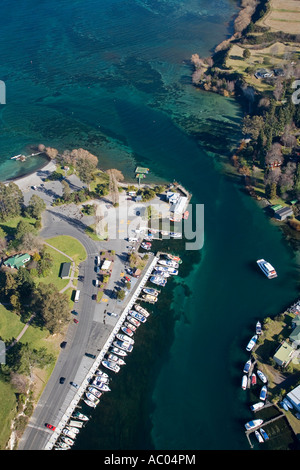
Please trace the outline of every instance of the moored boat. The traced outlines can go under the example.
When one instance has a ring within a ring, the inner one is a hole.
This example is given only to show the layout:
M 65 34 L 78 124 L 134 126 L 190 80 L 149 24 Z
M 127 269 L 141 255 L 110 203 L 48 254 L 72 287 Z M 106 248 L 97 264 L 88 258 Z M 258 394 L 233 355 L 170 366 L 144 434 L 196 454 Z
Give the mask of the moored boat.
M 179 266 L 178 263 L 172 260 L 159 260 L 158 263 L 159 264 L 162 266 L 170 267 L 178 269 Z
M 168 280 L 160 276 L 155 275 L 150 277 L 150 282 L 152 282 L 152 283 L 163 287 L 164 286 L 166 285 L 167 281 Z
M 84 399 L 83 401 L 90 407 L 95 408 L 96 406 L 96 404 L 90 400 L 88 399 Z
M 155 303 L 156 303 L 158 299 L 157 298 L 157 297 L 152 295 L 146 294 L 147 295 L 142 295 L 142 297 L 146 302 Z
M 105 360 L 103 360 L 102 363 L 104 366 L 105 367 L 115 372 L 116 373 L 118 373 L 120 370 L 120 366 L 117 364 L 116 364 L 113 362 Z
M 246 375 L 249 371 L 252 363 L 250 358 L 245 364 L 243 371 Z
M 135 318 L 130 315 L 129 315 L 126 317 L 129 322 L 132 323 L 137 329 L 140 325 L 140 322 Z
M 84 423 L 83 422 L 83 421 L 70 420 L 69 422 L 69 426 L 73 427 L 82 428 Z
M 68 437 L 72 439 L 75 439 L 76 438 L 76 434 L 69 429 L 68 428 L 64 428 L 62 431 L 63 434 Z
M 256 324 L 256 335 L 258 335 L 262 334 L 261 322 L 260 324 L 259 320 Z
M 115 337 L 121 341 L 125 341 L 131 343 L 129 344 L 134 344 L 134 340 L 128 336 L 127 335 L 118 333 Z
M 290 400 L 288 400 L 285 398 L 284 397 L 283 401 L 287 406 L 289 409 L 293 409 L 293 405 L 288 401 Z
M 66 428 L 70 430 L 70 432 L 74 433 L 75 435 L 79 433 L 80 430 L 77 428 L 69 426 L 66 426 Z
M 127 336 L 132 337 L 134 333 L 132 330 L 125 326 L 122 326 L 121 329 Z
M 260 259 L 256 261 L 258 265 L 262 271 L 268 278 L 268 279 L 272 279 L 277 277 L 277 273 L 274 267 L 268 262 L 263 259 Z
M 263 372 L 258 369 L 257 370 L 257 374 L 259 378 L 263 383 L 267 383 L 267 378 L 263 373 Z
M 108 386 L 108 385 L 101 382 L 99 382 L 93 381 L 93 386 L 102 392 L 111 391 L 111 390 Z
M 263 437 L 262 436 L 258 430 L 255 430 L 255 435 L 259 443 L 263 443 L 264 441 Z
M 136 332 L 137 327 L 132 323 L 126 322 L 125 320 L 124 325 L 125 327 L 129 328 L 132 332 Z
M 261 389 L 259 398 L 261 399 L 259 400 L 265 401 L 267 396 L 267 387 L 264 385 Z
M 65 436 L 61 436 L 61 440 L 63 441 L 70 446 L 71 446 L 75 443 L 74 442 L 70 437 Z
M 261 401 L 259 402 L 254 404 L 250 406 L 250 408 L 252 411 L 256 411 L 264 407 L 264 403 Z
M 131 352 L 133 349 L 133 345 L 129 343 L 124 341 L 117 340 L 112 343 L 117 347 L 126 351 L 127 352 Z
M 251 351 L 255 345 L 257 341 L 258 337 L 257 335 L 254 335 L 249 342 L 246 348 L 247 351 Z
M 250 430 L 254 429 L 258 427 L 262 424 L 263 424 L 263 420 L 261 419 L 254 419 L 256 420 L 252 420 L 246 423 L 245 426 L 246 430 Z
M 156 289 L 152 288 L 143 288 L 143 292 L 147 294 L 152 295 L 159 296 L 157 295 L 161 292 Z
M 126 351 L 120 349 L 114 346 L 113 345 L 110 349 L 112 353 L 116 354 L 123 357 L 127 356 L 127 355 Z
M 109 378 L 109 375 L 103 371 L 99 370 L 97 370 L 96 373 L 97 376 L 106 377 L 104 378 Z
M 254 373 L 252 373 L 251 378 L 251 384 L 252 386 L 256 385 L 257 381 L 256 374 Z
M 180 264 L 182 263 L 182 261 L 180 257 L 175 255 L 170 254 L 166 254 L 167 259 L 173 260 L 174 261 Z
M 101 391 L 100 391 L 94 387 L 88 387 L 89 392 L 93 393 L 91 394 L 93 395 L 97 398 L 100 398 L 102 394 Z
M 133 310 L 130 310 L 129 313 L 132 317 L 143 323 L 145 323 L 147 319 L 146 317 L 139 313 Z
M 87 421 L 90 419 L 85 415 L 83 414 L 78 411 L 76 411 L 73 413 L 73 417 L 74 417 L 83 421 Z
M 285 402 L 283 400 L 281 403 L 280 401 L 280 405 L 284 408 L 285 411 L 289 411 L 289 409 Z
M 260 432 L 262 436 L 265 441 L 269 440 L 269 437 L 265 430 L 262 428 L 260 428 Z
M 139 313 L 143 315 L 143 316 L 147 318 L 150 314 L 146 309 L 141 306 L 137 304 L 134 305 L 134 310 L 135 310 Z
M 108 356 L 108 360 L 111 361 L 112 361 L 119 365 L 125 365 L 125 361 L 116 355 L 115 355 L 111 353 L 109 353 Z
M 242 378 L 242 385 L 241 385 L 243 390 L 246 390 L 247 386 L 247 382 L 248 380 L 247 375 L 244 375 Z
M 87 392 L 85 393 L 88 400 L 96 404 L 97 405 L 100 401 L 95 395 L 90 392 Z
M 155 275 L 153 276 L 158 276 L 162 278 L 163 279 L 168 278 L 170 277 L 170 273 L 168 272 L 164 272 L 158 271 L 156 268 L 153 273 Z

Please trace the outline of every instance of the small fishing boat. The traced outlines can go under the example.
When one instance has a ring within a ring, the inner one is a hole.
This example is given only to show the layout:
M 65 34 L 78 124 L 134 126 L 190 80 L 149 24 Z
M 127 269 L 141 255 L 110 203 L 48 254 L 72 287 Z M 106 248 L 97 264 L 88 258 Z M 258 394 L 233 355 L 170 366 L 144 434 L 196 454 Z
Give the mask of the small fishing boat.
M 111 353 L 109 354 L 108 355 L 108 360 L 111 361 L 112 361 L 119 365 L 125 365 L 125 361 L 116 355 L 115 355 Z
M 134 340 L 128 336 L 127 335 L 118 333 L 115 337 L 121 341 L 125 341 L 131 344 L 134 344 Z
M 71 438 L 65 436 L 61 436 L 61 440 L 63 441 L 70 446 L 71 446 L 75 443 L 74 442 Z
M 157 298 L 157 297 L 152 295 L 146 294 L 147 295 L 142 295 L 142 297 L 146 302 L 155 303 L 156 303 L 158 299 Z
M 261 399 L 259 400 L 265 401 L 267 396 L 267 387 L 264 385 L 261 389 L 259 398 Z
M 126 351 L 127 352 L 131 352 L 133 348 L 133 345 L 129 343 L 124 341 L 117 340 L 112 343 L 117 347 Z
M 178 263 L 172 260 L 159 260 L 158 263 L 159 264 L 162 266 L 170 267 L 178 269 L 179 266 Z
M 246 430 L 250 430 L 254 429 L 258 427 L 262 424 L 263 424 L 263 420 L 261 419 L 254 419 L 256 420 L 252 420 L 246 423 L 245 426 Z
M 109 385 L 107 385 L 102 382 L 96 382 L 96 380 L 93 381 L 93 386 L 102 392 L 111 391 L 111 389 L 107 386 Z
M 156 268 L 153 273 L 155 275 L 153 276 L 158 276 L 164 279 L 164 278 L 168 278 L 170 277 L 170 273 L 168 272 L 164 272 L 158 271 Z
M 250 408 L 252 411 L 256 411 L 264 407 L 264 403 L 261 401 L 259 402 L 254 404 L 250 406 Z
M 118 373 L 120 370 L 120 366 L 117 364 L 113 362 L 105 360 L 103 360 L 102 363 L 104 366 L 105 367 L 111 370 L 116 373 Z
M 125 351 L 118 348 L 114 346 L 113 345 L 110 349 L 112 353 L 116 354 L 123 357 L 128 355 L 127 354 Z
M 141 245 L 142 248 L 148 251 L 150 250 L 152 245 L 151 244 L 150 242 L 142 242 Z
M 82 428 L 84 423 L 83 422 L 83 421 L 72 420 L 72 418 L 69 423 L 69 426 L 78 428 Z
M 160 276 L 155 275 L 150 277 L 150 282 L 152 282 L 154 284 L 164 287 L 166 285 L 167 281 L 168 280 Z
M 124 322 L 124 326 L 128 328 L 133 332 L 136 332 L 137 327 L 133 324 L 129 322 Z
M 96 373 L 96 375 L 102 377 L 109 378 L 109 375 L 103 371 L 99 370 L 97 370 Z
M 257 381 L 257 378 L 255 373 L 252 373 L 251 378 L 251 384 L 252 386 L 256 385 Z
M 95 408 L 96 406 L 96 404 L 90 400 L 86 399 L 82 400 L 90 407 Z
M 91 401 L 97 405 L 100 401 L 95 395 L 90 392 L 86 392 L 86 395 L 87 399 Z
M 85 415 L 83 414 L 78 411 L 77 411 L 73 413 L 73 417 L 74 417 L 83 421 L 87 421 L 90 419 Z
M 134 308 L 137 312 L 141 314 L 145 317 L 149 317 L 150 313 L 144 308 L 137 304 L 136 305 L 135 303 Z
M 250 358 L 246 363 L 244 367 L 243 371 L 246 375 L 249 371 L 252 363 Z
M 244 375 L 242 378 L 242 385 L 241 385 L 243 390 L 246 390 L 247 386 L 247 382 L 248 380 L 247 375 Z
M 262 436 L 265 441 L 269 440 L 269 436 L 268 435 L 263 428 L 260 428 L 260 432 Z
M 174 261 L 180 264 L 182 263 L 182 261 L 180 257 L 175 255 L 170 254 L 166 254 L 167 259 Z
M 267 383 L 267 378 L 263 373 L 263 372 L 258 369 L 257 372 L 257 374 L 259 378 L 263 383 Z
M 62 449 L 56 449 L 59 450 L 63 449 L 66 450 L 70 449 L 70 445 L 66 444 L 68 443 L 62 442 L 58 442 L 58 446 Z
M 260 324 L 259 320 L 256 324 L 256 335 L 258 335 L 262 334 L 261 322 Z
M 152 295 L 159 296 L 157 295 L 161 292 L 156 289 L 152 288 L 143 288 L 143 292 L 147 294 Z
M 140 322 L 135 318 L 134 318 L 130 315 L 129 315 L 126 317 L 129 322 L 132 323 L 137 329 L 140 325 Z
M 145 323 L 147 319 L 146 317 L 139 313 L 133 310 L 130 310 L 129 313 L 132 317 L 143 323 Z
M 89 392 L 91 392 L 95 397 L 100 398 L 102 394 L 99 390 L 94 387 L 88 387 Z
M 125 326 L 122 326 L 121 329 L 127 336 L 132 337 L 134 333 L 132 330 Z
M 63 434 L 68 437 L 72 439 L 75 439 L 76 438 L 76 434 L 69 429 L 68 428 L 64 428 L 62 431 Z
M 255 345 L 257 341 L 258 337 L 257 335 L 254 335 L 249 342 L 246 348 L 247 351 L 251 351 Z
M 263 437 L 262 436 L 258 430 L 255 430 L 255 435 L 259 443 L 263 443 L 264 441 Z
M 66 426 L 66 428 L 70 430 L 72 433 L 77 434 L 81 431 L 77 428 L 69 426 Z

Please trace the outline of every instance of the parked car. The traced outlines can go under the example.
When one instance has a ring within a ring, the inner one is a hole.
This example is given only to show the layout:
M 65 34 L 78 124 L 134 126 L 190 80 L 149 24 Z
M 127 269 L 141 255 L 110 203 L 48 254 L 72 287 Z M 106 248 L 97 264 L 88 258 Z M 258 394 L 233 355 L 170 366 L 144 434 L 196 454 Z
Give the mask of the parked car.
M 97 295 L 95 294 L 93 294 L 92 297 L 93 300 L 96 300 L 97 299 Z
M 60 384 L 63 384 L 65 381 L 65 377 L 60 377 L 60 381 L 59 379 Z
M 46 427 L 52 430 L 53 432 L 56 428 L 56 427 L 48 423 L 46 423 Z
M 79 385 L 76 383 L 71 381 L 70 384 L 71 385 L 77 389 L 79 388 Z
M 61 346 L 62 350 L 63 349 L 66 347 L 67 343 L 66 341 L 63 341 L 60 346 Z
M 74 315 L 78 315 L 78 312 L 74 310 L 70 312 Z
M 73 321 L 76 325 L 77 324 L 80 322 L 76 319 L 73 319 Z
M 85 353 L 86 356 L 91 358 L 94 359 L 96 358 L 96 356 L 92 354 L 88 353 Z
M 113 312 L 107 312 L 107 315 L 114 317 L 118 317 L 118 314 L 117 314 Z

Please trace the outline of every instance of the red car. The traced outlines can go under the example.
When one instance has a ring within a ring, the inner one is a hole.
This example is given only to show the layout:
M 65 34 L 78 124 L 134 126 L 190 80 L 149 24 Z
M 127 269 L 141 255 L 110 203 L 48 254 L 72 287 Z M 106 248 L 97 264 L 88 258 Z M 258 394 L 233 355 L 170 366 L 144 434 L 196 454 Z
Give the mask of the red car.
M 125 276 L 124 277 L 127 282 L 131 282 L 131 279 L 129 277 Z
M 80 322 L 76 319 L 73 319 L 74 323 L 78 324 L 76 323 Z
M 46 423 L 46 427 L 53 431 L 55 431 L 56 427 L 48 423 Z

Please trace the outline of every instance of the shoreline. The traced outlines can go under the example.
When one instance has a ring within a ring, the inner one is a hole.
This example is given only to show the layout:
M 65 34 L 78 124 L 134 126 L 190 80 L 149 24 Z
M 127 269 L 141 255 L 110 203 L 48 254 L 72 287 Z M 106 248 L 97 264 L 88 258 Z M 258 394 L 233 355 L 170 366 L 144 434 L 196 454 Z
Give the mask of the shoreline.
M 27 174 L 23 176 L 11 178 L 2 182 L 5 184 L 14 183 L 18 185 L 21 190 L 29 189 L 30 186 L 39 185 L 43 182 L 42 178 L 46 177 L 50 173 L 55 170 L 56 166 L 55 160 L 48 159 L 48 161 L 38 169 Z M 40 171 L 42 174 L 41 176 L 39 175 Z

